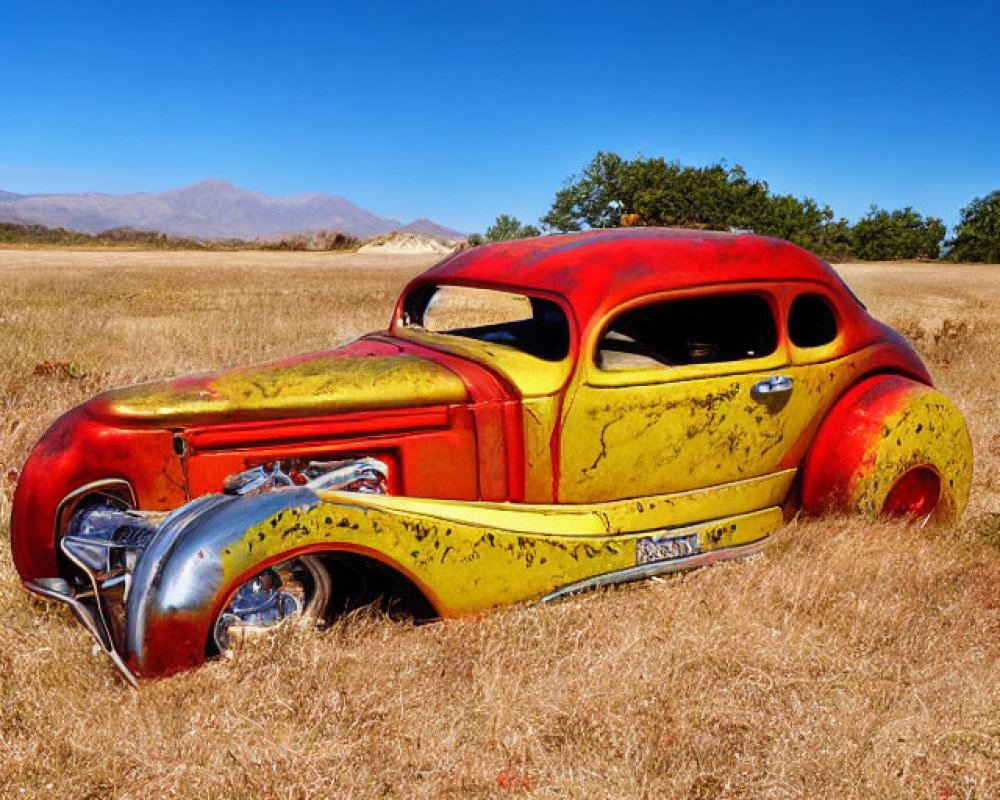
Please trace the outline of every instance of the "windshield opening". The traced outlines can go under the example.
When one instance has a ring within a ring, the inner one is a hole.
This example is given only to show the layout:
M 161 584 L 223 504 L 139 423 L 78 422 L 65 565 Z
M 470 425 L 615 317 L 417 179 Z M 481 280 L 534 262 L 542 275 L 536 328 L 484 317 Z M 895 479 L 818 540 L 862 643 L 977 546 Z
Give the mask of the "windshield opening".
M 401 322 L 406 327 L 507 346 L 546 361 L 561 361 L 568 355 L 570 342 L 569 326 L 565 314 L 558 304 L 550 300 L 509 292 L 471 287 L 440 285 L 432 285 L 415 290 L 406 298 Z

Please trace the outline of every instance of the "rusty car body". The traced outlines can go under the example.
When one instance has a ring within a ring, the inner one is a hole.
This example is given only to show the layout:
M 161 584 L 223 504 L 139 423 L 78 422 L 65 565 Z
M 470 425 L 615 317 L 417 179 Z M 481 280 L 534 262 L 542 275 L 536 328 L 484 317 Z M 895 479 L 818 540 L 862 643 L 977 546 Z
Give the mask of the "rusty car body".
M 965 424 L 904 337 L 872 318 L 827 263 L 788 242 L 750 235 L 635 228 L 545 237 L 462 250 L 414 279 L 402 294 L 388 328 L 325 353 L 110 391 L 64 414 L 42 438 L 23 467 L 13 506 L 12 545 L 16 566 L 29 592 L 69 604 L 126 676 L 160 676 L 191 667 L 229 646 L 230 636 L 301 617 L 320 617 L 396 591 L 446 617 L 694 567 L 755 553 L 790 513 L 846 510 L 947 522 L 963 513 L 971 483 L 972 455 Z M 515 317 L 450 325 L 430 324 L 440 295 L 458 291 L 494 293 L 522 304 Z

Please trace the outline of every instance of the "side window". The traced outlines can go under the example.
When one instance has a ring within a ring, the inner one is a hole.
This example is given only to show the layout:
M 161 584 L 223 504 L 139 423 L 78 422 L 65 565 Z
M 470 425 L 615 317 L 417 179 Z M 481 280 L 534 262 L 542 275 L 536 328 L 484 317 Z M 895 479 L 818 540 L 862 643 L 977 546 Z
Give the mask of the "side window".
M 617 370 L 723 362 L 765 357 L 775 351 L 778 339 L 776 323 L 770 305 L 765 297 L 755 294 L 732 294 L 684 298 L 657 303 L 629 310 L 614 319 L 601 335 L 595 355 L 596 365 L 603 370 Z
M 795 346 L 803 348 L 816 347 L 830 343 L 836 338 L 838 331 L 836 316 L 828 300 L 820 294 L 810 293 L 797 296 L 790 309 L 788 322 L 789 338 Z

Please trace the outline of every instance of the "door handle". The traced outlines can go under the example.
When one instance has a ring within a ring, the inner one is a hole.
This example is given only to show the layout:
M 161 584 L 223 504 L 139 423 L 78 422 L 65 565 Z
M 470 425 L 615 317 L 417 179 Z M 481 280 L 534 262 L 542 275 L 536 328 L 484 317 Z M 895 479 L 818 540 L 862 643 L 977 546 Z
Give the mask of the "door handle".
M 751 397 L 757 402 L 765 405 L 771 410 L 780 410 L 787 402 L 794 385 L 793 378 L 778 375 L 770 377 L 755 384 L 751 390 Z

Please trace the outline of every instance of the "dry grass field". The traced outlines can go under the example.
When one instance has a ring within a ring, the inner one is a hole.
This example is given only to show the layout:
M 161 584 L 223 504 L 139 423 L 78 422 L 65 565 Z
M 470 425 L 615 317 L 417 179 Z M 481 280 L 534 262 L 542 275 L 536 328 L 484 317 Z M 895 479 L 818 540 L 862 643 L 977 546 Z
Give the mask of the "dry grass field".
M 874 313 L 905 332 L 925 356 L 940 386 L 956 400 L 970 423 L 978 463 L 971 504 L 963 524 L 937 532 L 835 519 L 792 523 L 758 559 L 576 598 L 547 607 L 521 606 L 462 621 L 417 626 L 362 612 L 322 633 L 286 630 L 198 671 L 129 689 L 66 611 L 27 599 L 6 548 L 11 480 L 31 446 L 57 415 L 105 387 L 327 347 L 385 324 L 398 290 L 429 258 L 325 254 L 48 251 L 0 251 L 0 511 L 0 789 L 4 797 L 394 798 L 541 797 L 757 798 L 1000 798 L 1000 316 L 1000 268 L 926 265 L 844 265 L 841 273 Z

